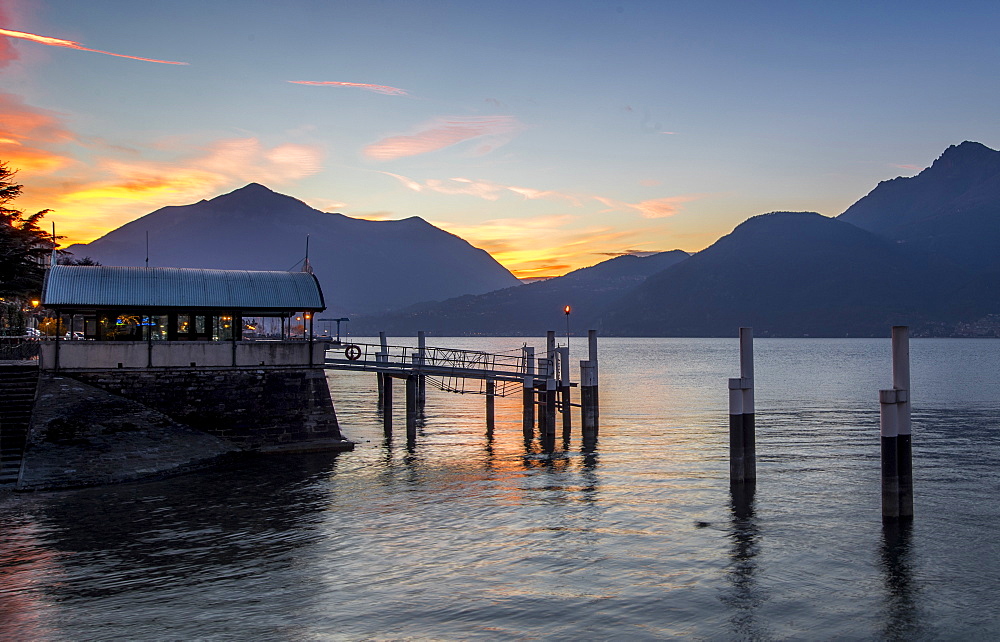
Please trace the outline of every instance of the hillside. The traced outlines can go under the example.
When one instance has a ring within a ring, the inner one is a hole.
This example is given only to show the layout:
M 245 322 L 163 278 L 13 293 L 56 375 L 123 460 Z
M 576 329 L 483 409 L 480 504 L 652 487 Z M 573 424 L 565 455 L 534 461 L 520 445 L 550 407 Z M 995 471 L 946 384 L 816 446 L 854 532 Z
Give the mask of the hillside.
M 69 247 L 76 256 L 89 256 L 106 265 L 143 266 L 148 231 L 151 266 L 281 270 L 295 269 L 305 256 L 307 234 L 310 242 L 310 261 L 323 287 L 331 313 L 348 315 L 397 308 L 428 300 L 441 300 L 465 294 L 477 294 L 515 285 L 520 282 L 487 253 L 417 217 L 394 221 L 368 221 L 316 210 L 296 199 L 274 192 L 259 184 L 251 184 L 227 194 L 190 205 L 165 207 L 129 223 L 88 244 Z

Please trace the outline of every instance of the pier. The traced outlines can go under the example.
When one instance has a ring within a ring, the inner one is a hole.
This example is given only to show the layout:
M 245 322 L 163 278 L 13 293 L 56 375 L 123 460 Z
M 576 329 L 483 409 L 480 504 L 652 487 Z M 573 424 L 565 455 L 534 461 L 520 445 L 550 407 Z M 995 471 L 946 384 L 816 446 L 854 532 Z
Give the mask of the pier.
M 503 353 L 496 353 L 427 346 L 422 332 L 418 337 L 418 346 L 388 345 L 383 332 L 380 343 L 349 343 L 327 351 L 323 367 L 333 370 L 374 372 L 378 378 L 379 400 L 382 406 L 385 433 L 392 434 L 393 379 L 405 380 L 406 427 L 408 440 L 415 440 L 417 424 L 423 413 L 427 386 L 449 393 L 485 395 L 486 401 L 485 417 L 488 431 L 494 428 L 494 399 L 521 392 L 523 403 L 523 432 L 526 442 L 535 438 L 535 417 L 544 449 L 549 450 L 555 447 L 556 413 L 562 413 L 563 440 L 569 440 L 572 426 L 571 413 L 573 407 L 581 408 L 583 444 L 594 444 L 598 429 L 597 354 L 596 331 L 589 331 L 589 358 L 581 363 L 581 403 L 572 403 L 571 389 L 580 385 L 571 380 L 568 347 L 555 345 L 555 332 L 548 333 L 546 353 L 536 360 L 534 347 L 525 346 Z

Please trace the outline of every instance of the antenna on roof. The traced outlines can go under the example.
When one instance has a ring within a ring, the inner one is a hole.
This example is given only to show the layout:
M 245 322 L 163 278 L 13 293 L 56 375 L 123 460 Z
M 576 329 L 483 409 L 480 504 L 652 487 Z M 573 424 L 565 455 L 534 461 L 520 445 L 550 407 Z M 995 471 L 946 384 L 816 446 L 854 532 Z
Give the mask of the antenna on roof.
M 57 244 L 56 235 L 56 228 L 54 220 L 52 223 L 52 250 L 49 267 L 53 266 L 57 264 L 57 253 L 56 248 Z
M 145 267 L 148 268 L 149 266 L 149 234 L 148 229 L 145 233 L 146 239 L 146 248 Z
M 302 268 L 301 272 L 306 272 L 313 275 L 313 269 L 309 261 L 309 236 L 307 233 L 306 240 L 306 254 L 304 259 Z

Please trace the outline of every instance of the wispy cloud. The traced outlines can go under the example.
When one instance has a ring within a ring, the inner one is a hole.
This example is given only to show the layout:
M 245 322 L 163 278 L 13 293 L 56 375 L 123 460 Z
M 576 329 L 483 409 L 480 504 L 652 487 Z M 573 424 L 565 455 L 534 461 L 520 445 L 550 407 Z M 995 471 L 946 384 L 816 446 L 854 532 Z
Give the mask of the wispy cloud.
M 391 136 L 363 148 L 363 154 L 372 160 L 385 161 L 428 153 L 440 150 L 468 140 L 480 139 L 481 144 L 475 151 L 479 154 L 486 153 L 509 142 L 514 136 L 526 127 L 513 116 L 494 116 L 492 117 L 459 117 L 444 119 L 439 119 L 425 125 L 412 134 Z
M 406 96 L 410 94 L 406 90 L 394 87 L 374 84 L 333 81 L 286 81 L 295 84 L 319 86 L 331 86 L 357 88 L 381 94 Z
M 434 192 L 449 195 L 469 195 L 491 201 L 496 201 L 506 194 L 513 194 L 529 200 L 542 199 L 563 201 L 577 207 L 582 207 L 589 203 L 597 202 L 609 209 L 603 211 L 636 211 L 645 218 L 662 218 L 674 215 L 680 212 L 684 203 L 705 197 L 699 194 L 684 195 L 654 199 L 633 203 L 598 195 L 576 194 L 557 191 L 505 185 L 489 181 L 465 178 L 431 179 L 421 182 L 405 176 L 388 172 L 379 172 L 397 179 L 408 189 L 418 192 Z
M 85 47 L 77 42 L 23 32 L 5 29 L 0 28 L 0 36 L 21 39 L 45 45 L 68 48 L 84 51 L 99 53 L 112 56 L 125 58 L 142 61 L 175 65 L 187 65 L 188 63 L 182 62 L 162 60 L 119 54 Z
M 921 171 L 925 168 L 917 165 L 909 164 L 891 164 L 891 166 L 900 169 L 910 171 Z

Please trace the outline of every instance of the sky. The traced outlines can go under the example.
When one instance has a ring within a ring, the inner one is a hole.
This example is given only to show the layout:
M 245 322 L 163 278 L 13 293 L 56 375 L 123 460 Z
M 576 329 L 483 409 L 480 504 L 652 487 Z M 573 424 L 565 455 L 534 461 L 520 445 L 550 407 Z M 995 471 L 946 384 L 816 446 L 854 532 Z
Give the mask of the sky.
M 950 146 L 969 140 L 1000 148 L 1000 51 L 996 37 L 1000 2 L 728 2 L 508 0 L 425 1 L 247 0 L 0 0 L 0 155 L 25 187 L 17 206 L 29 212 L 47 208 L 65 242 L 87 242 L 160 207 L 198 202 L 256 181 L 322 210 L 373 220 L 418 216 L 481 247 L 521 278 L 553 276 L 621 254 L 704 249 L 750 216 L 772 211 L 814 211 L 835 217 L 885 179 L 915 175 Z

